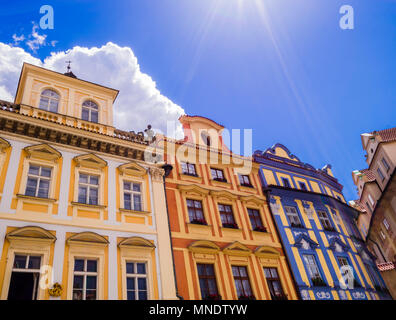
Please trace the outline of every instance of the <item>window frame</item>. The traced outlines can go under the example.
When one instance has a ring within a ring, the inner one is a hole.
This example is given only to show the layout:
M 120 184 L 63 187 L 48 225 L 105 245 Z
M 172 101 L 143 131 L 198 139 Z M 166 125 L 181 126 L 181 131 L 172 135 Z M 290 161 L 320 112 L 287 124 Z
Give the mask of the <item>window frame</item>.
M 242 300 L 241 297 L 248 297 L 248 299 L 255 299 L 255 296 L 250 278 L 249 270 L 248 266 L 245 265 L 231 264 L 231 273 L 234 281 L 233 282 L 235 290 L 237 297 L 238 300 Z M 246 281 L 246 279 L 249 286 L 250 291 L 250 295 L 246 294 L 245 289 L 242 281 Z M 237 281 L 241 281 L 242 293 L 244 295 L 239 295 L 238 290 Z M 241 268 L 245 269 L 246 273 L 246 276 L 242 276 L 240 270 Z M 238 275 L 236 280 L 236 278 L 233 268 L 238 268 Z
M 99 104 L 91 99 L 86 99 L 81 105 L 81 119 L 84 121 L 86 121 L 94 123 L 100 123 L 100 108 Z M 87 110 L 88 110 L 88 119 L 84 119 L 83 116 L 84 109 Z M 97 121 L 92 121 L 92 113 L 95 112 L 97 113 Z M 83 104 L 88 103 L 89 103 L 93 104 L 97 106 L 97 109 L 94 108 L 94 107 L 86 105 Z
M 386 178 L 384 174 L 382 172 L 381 168 L 378 166 L 377 170 L 376 170 L 381 180 L 381 183 L 382 181 L 383 183 Z
M 38 101 L 38 109 L 48 112 L 57 113 L 59 112 L 59 108 L 61 99 L 61 95 L 58 91 L 53 89 L 54 88 L 43 88 L 40 93 L 40 95 Z M 52 97 L 48 96 L 43 96 L 43 93 L 46 91 L 50 91 L 56 94 L 57 96 L 57 98 Z M 51 101 L 57 101 L 56 110 L 57 111 L 51 111 L 50 108 Z M 41 105 L 42 98 L 44 98 L 48 99 L 47 108 L 42 108 Z
M 389 172 L 391 168 L 389 164 L 385 158 L 386 157 L 382 157 L 381 162 L 383 166 L 384 167 L 386 172 L 388 173 Z
M 123 209 L 128 210 L 141 212 L 145 211 L 144 208 L 144 186 L 143 182 L 134 180 L 126 179 L 122 179 L 122 199 Z M 135 205 L 134 198 L 133 196 L 137 194 L 141 195 L 140 196 L 140 210 L 136 210 Z M 125 203 L 126 202 L 125 195 L 127 193 L 131 195 L 131 208 L 126 208 Z M 133 191 L 133 186 L 135 184 L 140 186 L 140 190 L 139 192 L 135 191 Z M 131 188 L 132 190 L 126 190 L 125 187 L 125 183 L 129 183 L 131 184 Z
M 51 166 L 40 164 L 36 164 L 32 162 L 29 162 L 28 165 L 26 181 L 24 195 L 42 199 L 49 199 L 50 197 L 52 184 L 53 176 L 53 166 Z M 46 197 L 41 197 L 37 194 L 39 193 L 41 180 L 49 181 L 48 182 L 48 189 Z M 36 179 L 36 183 L 34 195 L 28 195 L 27 192 L 29 179 Z M 43 168 L 51 170 L 50 171 L 50 175 L 49 177 L 43 176 L 41 174 Z M 31 168 L 32 167 L 38 167 L 39 171 L 38 175 L 32 174 L 34 173 L 29 173 Z
M 300 228 L 304 228 L 304 226 L 302 222 L 301 218 L 298 211 L 298 208 L 294 206 L 285 205 L 284 207 L 284 211 L 289 223 L 291 227 Z M 295 216 L 294 214 L 292 215 L 295 219 L 297 216 L 298 222 L 299 223 L 296 223 L 290 219 L 290 212 L 288 212 L 288 208 L 291 208 L 295 210 Z M 294 227 L 293 225 L 294 223 Z
M 190 198 L 186 198 L 186 202 L 188 218 L 189 218 L 189 223 L 205 225 L 207 225 L 207 221 L 205 217 L 203 201 L 199 199 Z M 190 216 L 190 209 L 194 211 L 194 215 L 196 217 L 192 219 L 192 217 Z M 200 211 L 202 216 L 202 218 L 197 218 L 196 212 L 199 211 Z M 198 208 L 195 206 L 196 201 L 198 203 L 200 203 L 200 208 L 196 209 Z M 193 202 L 193 206 L 189 206 L 189 201 L 191 201 Z
M 241 186 L 253 188 L 253 186 L 251 182 L 250 175 L 238 174 L 238 180 Z
M 285 177 L 281 177 L 282 185 L 283 187 L 292 188 L 291 185 L 289 178 Z M 284 182 L 287 181 L 287 183 Z
M 100 197 L 101 191 L 101 175 L 93 174 L 88 172 L 88 173 L 84 171 L 80 171 L 78 175 L 78 181 L 77 186 L 78 192 L 77 200 L 78 204 L 88 205 L 92 205 L 96 206 L 100 205 L 101 201 Z M 91 196 L 90 192 L 92 188 L 97 190 L 97 202 L 95 203 L 90 203 Z M 86 202 L 80 202 L 80 187 L 85 187 L 87 190 L 86 194 L 85 199 Z M 80 182 L 81 175 L 85 175 L 89 178 L 88 179 L 89 182 L 85 183 L 84 182 Z M 92 177 L 96 177 L 99 183 L 95 184 L 90 183 Z
M 200 289 L 199 293 L 202 300 L 220 300 L 221 298 L 217 281 L 216 272 L 216 267 L 214 263 L 209 263 L 197 261 L 196 264 L 197 274 L 199 287 Z M 199 270 L 199 265 L 205 266 L 205 271 L 207 268 L 207 266 L 211 266 L 213 269 L 213 275 L 200 275 Z M 207 283 L 206 287 L 208 290 L 207 294 L 204 298 L 203 293 L 203 289 L 201 285 L 201 279 L 202 279 Z M 216 293 L 212 294 L 210 292 L 208 282 L 210 280 L 214 282 L 215 288 Z
M 316 210 L 317 212 L 318 218 L 320 222 L 323 229 L 327 231 L 335 231 L 335 229 L 330 217 L 328 213 L 324 210 Z
M 313 279 L 320 278 L 320 279 L 327 287 L 327 284 L 323 276 L 317 260 L 316 254 L 312 253 L 303 253 L 302 255 L 302 259 L 309 278 L 310 283 L 315 286 L 313 283 Z M 314 278 L 311 272 L 311 267 L 315 267 L 317 270 L 317 272 L 318 276 Z M 307 256 L 312 257 L 312 262 L 313 260 L 314 264 L 310 265 L 305 258 Z
M 300 190 L 304 191 L 308 191 L 308 189 L 306 183 L 302 181 L 300 181 L 298 182 L 300 189 Z M 303 185 L 304 187 L 304 188 L 302 187 Z
M 247 209 L 250 225 L 252 230 L 255 231 L 263 232 L 267 232 L 267 229 L 263 222 L 260 209 L 256 208 L 248 207 L 245 209 Z M 253 212 L 257 214 L 256 216 L 252 217 L 251 214 L 251 212 Z M 252 219 L 253 218 L 254 218 L 254 224 L 253 226 Z M 257 221 L 258 219 L 260 223 L 258 226 Z
M 287 300 L 287 296 L 284 289 L 279 273 L 279 268 L 274 266 L 263 266 L 264 278 L 265 276 L 266 283 L 269 290 L 270 294 L 272 300 Z M 273 282 L 278 282 L 280 287 L 281 295 L 277 297 L 276 298 L 275 291 L 275 290 L 273 286 Z M 277 276 L 275 279 L 272 275 L 272 270 L 276 271 Z M 269 270 L 271 277 L 267 277 L 266 270 Z
M 226 178 L 224 171 L 224 169 L 214 168 L 210 167 L 211 176 L 212 180 L 220 182 L 228 182 L 228 180 Z M 222 178 L 219 178 L 218 176 L 218 172 L 221 172 Z M 216 177 L 214 177 L 213 172 L 213 171 L 216 172 Z
M 238 224 L 235 218 L 234 213 L 233 206 L 232 204 L 222 203 L 217 203 L 217 208 L 219 212 L 221 227 L 225 228 L 238 229 L 239 229 Z M 226 218 L 227 222 L 223 224 L 222 215 L 225 215 L 227 219 Z M 225 208 L 228 207 L 232 210 L 229 212 L 227 212 Z M 233 223 L 232 221 L 231 223 L 228 218 L 231 215 Z M 223 206 L 225 210 L 220 210 L 220 206 Z M 229 226 L 224 226 L 224 224 L 228 225 Z
M 98 296 L 99 276 L 99 260 L 94 258 L 80 257 L 75 256 L 73 260 L 73 272 L 72 289 L 71 287 L 72 293 L 72 300 L 81 300 L 86 301 L 87 288 L 87 277 L 90 276 L 95 276 L 96 278 L 95 298 L 96 299 L 89 299 L 92 300 L 98 300 Z M 81 288 L 82 294 L 82 299 L 73 299 L 75 290 L 79 290 L 74 288 L 74 276 L 83 276 L 83 288 Z M 84 262 L 84 270 L 82 271 L 76 271 L 75 268 L 75 264 L 76 260 L 83 260 Z M 85 270 L 87 269 L 88 261 L 95 261 L 96 263 L 96 272 L 89 271 Z M 91 290 L 93 289 L 89 289 L 87 290 Z
M 150 294 L 149 296 L 150 287 L 149 289 L 149 284 L 148 265 L 146 261 L 137 261 L 130 259 L 126 259 L 125 262 L 125 274 L 126 280 L 125 278 L 126 287 L 125 285 L 126 295 L 126 300 L 128 300 L 128 291 L 129 291 L 128 286 L 127 288 L 128 283 L 127 279 L 130 278 L 134 278 L 134 282 L 135 288 L 135 299 L 133 300 L 129 300 L 130 301 L 144 300 L 145 299 L 139 299 L 139 295 L 138 280 L 140 278 L 144 278 L 146 281 L 146 290 L 139 290 L 142 291 L 146 291 L 146 298 L 145 300 L 149 300 Z M 145 272 L 146 273 L 142 274 L 137 273 L 137 264 L 144 264 L 145 266 Z M 133 263 L 134 265 L 135 273 L 128 273 L 127 271 L 127 267 L 126 267 L 128 263 Z
M 180 162 L 181 172 L 182 174 L 194 177 L 198 177 L 197 168 L 196 164 L 188 162 L 182 162 L 184 161 Z M 190 169 L 192 165 L 193 170 L 190 170 Z M 187 171 L 184 170 L 186 167 Z M 192 171 L 194 172 L 189 172 Z

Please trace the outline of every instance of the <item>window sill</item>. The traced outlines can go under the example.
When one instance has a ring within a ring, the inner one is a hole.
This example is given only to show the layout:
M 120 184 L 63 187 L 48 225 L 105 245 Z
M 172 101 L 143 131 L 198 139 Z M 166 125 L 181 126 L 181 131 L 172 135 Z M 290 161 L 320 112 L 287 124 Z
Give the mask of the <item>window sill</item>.
M 181 180 L 194 181 L 198 182 L 202 182 L 202 177 L 201 177 L 197 175 L 180 174 L 180 176 Z
M 17 198 L 23 199 L 27 199 L 32 200 L 43 202 L 55 202 L 58 200 L 56 199 L 50 198 L 46 198 L 31 196 L 20 194 L 16 194 Z
M 76 202 L 72 202 L 70 203 L 74 206 L 79 206 L 98 209 L 103 209 L 107 208 L 107 206 L 101 205 L 88 204 Z
M 128 209 L 123 208 L 119 208 L 119 211 L 123 213 L 130 214 L 135 214 L 144 215 L 151 214 L 151 212 L 147 211 L 140 211 Z

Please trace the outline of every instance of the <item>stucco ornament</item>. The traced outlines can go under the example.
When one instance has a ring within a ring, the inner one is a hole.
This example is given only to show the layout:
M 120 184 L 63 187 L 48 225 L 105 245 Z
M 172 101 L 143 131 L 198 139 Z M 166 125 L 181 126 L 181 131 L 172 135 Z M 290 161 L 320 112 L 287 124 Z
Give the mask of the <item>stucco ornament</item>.
M 271 196 L 270 199 L 270 206 L 273 213 L 274 214 L 275 214 L 279 215 L 280 204 L 278 204 L 275 198 L 276 197 Z
M 307 215 L 309 219 L 313 219 L 313 210 L 307 201 L 303 200 L 302 202 L 305 214 Z

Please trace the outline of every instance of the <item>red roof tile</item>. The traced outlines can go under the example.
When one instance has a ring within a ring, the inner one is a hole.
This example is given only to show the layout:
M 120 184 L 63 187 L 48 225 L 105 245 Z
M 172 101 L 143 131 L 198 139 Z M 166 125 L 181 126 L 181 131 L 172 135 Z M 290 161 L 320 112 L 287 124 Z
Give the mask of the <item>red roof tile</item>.
M 392 128 L 379 131 L 374 131 L 373 134 L 378 134 L 383 142 L 396 141 L 396 127 Z

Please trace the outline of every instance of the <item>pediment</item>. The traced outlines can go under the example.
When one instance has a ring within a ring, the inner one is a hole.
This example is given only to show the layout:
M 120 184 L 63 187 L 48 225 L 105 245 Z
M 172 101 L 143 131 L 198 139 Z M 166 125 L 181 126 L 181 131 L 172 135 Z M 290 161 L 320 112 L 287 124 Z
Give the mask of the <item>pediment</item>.
M 137 247 L 145 249 L 150 249 L 150 250 L 155 248 L 155 245 L 151 242 L 148 240 L 141 237 L 129 237 L 131 238 L 127 238 L 121 241 L 118 246 L 121 247 L 135 248 Z
M 280 256 L 280 255 L 279 251 L 272 247 L 268 246 L 259 246 L 254 252 L 255 255 L 259 257 L 268 258 L 279 258 Z
M 329 248 L 334 251 L 339 252 L 346 252 L 349 250 L 349 246 L 342 242 L 338 237 L 333 237 L 329 242 Z
M 182 192 L 189 195 L 205 196 L 209 194 L 210 191 L 197 185 L 191 184 L 193 185 L 178 185 L 177 188 Z
M 100 235 L 96 233 L 92 232 L 82 232 L 77 234 L 76 234 L 68 238 L 66 242 L 69 244 L 77 243 L 96 244 L 106 245 L 110 242 L 107 239 Z
M 24 149 L 28 156 L 28 158 L 33 158 L 47 160 L 55 161 L 62 157 L 61 153 L 49 145 L 47 144 L 41 144 L 37 145 L 29 146 L 25 148 Z
M 77 164 L 77 166 L 92 168 L 103 168 L 107 166 L 107 162 L 94 154 L 90 153 L 90 154 L 81 155 L 74 158 L 74 162 L 75 160 Z
M 145 168 L 134 162 L 130 162 L 119 166 L 118 169 L 119 169 L 121 173 L 134 176 L 143 176 L 147 174 L 147 172 Z
M 53 242 L 57 239 L 56 238 L 51 232 L 40 227 L 34 226 L 25 226 L 27 227 L 22 227 L 12 231 L 6 235 L 6 238 L 10 240 L 17 239 L 35 239 L 48 240 L 52 242 Z
M 223 252 L 228 255 L 244 256 L 248 256 L 251 255 L 252 252 L 253 251 L 243 244 L 237 241 L 231 244 L 223 249 Z
M 0 137 L 0 151 L 2 151 L 7 148 L 10 147 L 10 143 L 6 140 Z
M 317 246 L 318 248 L 318 243 L 317 243 L 310 238 L 310 237 L 305 234 L 300 234 L 295 240 L 295 246 L 306 250 L 311 249 L 315 249 Z
M 220 251 L 220 247 L 218 245 L 211 241 L 205 240 L 197 240 L 199 241 L 195 241 L 188 246 L 188 249 L 193 252 L 202 253 L 216 253 Z
M 219 199 L 234 200 L 238 199 L 238 196 L 231 193 L 227 191 L 210 191 L 210 195 Z
M 247 204 L 251 203 L 252 204 L 256 204 L 254 205 L 260 206 L 266 203 L 264 199 L 261 199 L 255 196 L 241 196 L 240 199 L 243 202 Z

